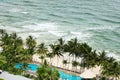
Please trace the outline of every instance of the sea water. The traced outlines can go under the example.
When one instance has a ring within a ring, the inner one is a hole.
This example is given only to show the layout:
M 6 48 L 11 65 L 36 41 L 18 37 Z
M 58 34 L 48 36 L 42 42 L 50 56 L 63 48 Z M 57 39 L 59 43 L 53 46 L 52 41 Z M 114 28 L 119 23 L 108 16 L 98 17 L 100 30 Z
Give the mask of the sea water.
M 69 40 L 76 37 L 82 42 L 86 42 L 90 45 L 95 49 L 100 50 L 107 50 L 109 56 L 112 56 L 118 59 L 120 59 L 120 0 L 0 0 L 0 29 L 5 29 L 9 31 L 7 32 L 11 32 L 15 31 L 20 36 L 24 39 L 29 35 L 31 35 L 35 37 L 38 42 L 44 42 L 47 44 L 54 42 L 59 38 L 61 37 L 66 40 Z

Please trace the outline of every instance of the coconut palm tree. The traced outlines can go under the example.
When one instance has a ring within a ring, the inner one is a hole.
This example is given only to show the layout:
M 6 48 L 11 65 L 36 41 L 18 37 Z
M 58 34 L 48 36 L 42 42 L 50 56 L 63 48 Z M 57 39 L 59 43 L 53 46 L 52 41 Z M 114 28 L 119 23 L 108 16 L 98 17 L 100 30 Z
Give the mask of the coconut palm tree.
M 47 57 L 50 58 L 50 63 L 52 66 L 52 58 L 55 56 L 51 53 L 49 53 L 48 52 Z
M 92 47 L 91 47 L 86 43 L 81 43 L 80 48 L 80 52 L 82 55 L 81 56 L 85 58 L 85 57 L 89 56 L 89 55 L 92 51 Z
M 106 62 L 107 60 L 108 62 L 108 58 L 105 51 L 100 52 L 102 53 L 99 52 L 98 58 L 98 62 L 100 66 L 103 66 Z
M 48 50 L 45 46 L 45 44 L 44 43 L 40 43 L 42 44 L 38 45 L 37 49 L 37 53 L 44 56 L 47 54 Z
M 43 62 L 43 60 L 47 54 L 48 50 L 45 46 L 45 44 L 43 43 L 39 44 L 37 47 L 37 51 L 36 51 L 38 55 L 39 53 L 40 59 L 42 59 L 42 64 Z
M 110 78 L 112 77 L 113 80 L 115 79 L 118 80 L 120 77 L 120 64 L 118 62 L 115 62 L 111 63 L 106 63 L 106 65 L 104 64 L 103 68 L 102 66 L 101 74 L 103 77 Z
M 68 54 L 73 56 L 73 59 L 74 61 L 77 53 L 77 48 L 78 42 L 77 38 L 74 39 L 70 39 L 72 40 L 68 41 L 68 45 L 70 48 L 70 52 L 69 50 L 70 53 Z
M 27 49 L 23 49 L 22 53 L 18 55 L 19 62 L 20 61 L 26 63 L 31 61 L 32 60 L 32 56 L 27 52 L 28 50 Z
M 37 72 L 37 76 L 36 80 L 59 80 L 60 76 L 58 71 L 56 69 L 52 69 L 52 68 L 45 64 L 45 66 L 43 63 L 43 66 L 39 68 L 38 68 Z
M 45 58 L 44 56 L 43 56 L 38 57 L 42 60 L 42 65 Z
M 22 70 L 23 68 L 23 70 L 28 68 L 28 64 L 32 59 L 32 55 L 27 52 L 29 50 L 26 49 L 24 49 L 20 52 L 22 53 L 18 55 L 17 58 L 19 62 L 17 62 L 23 64 Z
M 69 49 L 70 55 L 74 56 L 75 60 L 74 58 L 75 62 L 77 58 L 81 57 L 82 65 L 83 63 L 85 67 L 86 64 L 86 67 L 90 65 L 89 63 L 88 65 L 88 62 L 90 57 L 91 51 L 92 53 L 92 48 L 86 43 L 79 43 L 77 39 L 77 38 L 73 39 L 72 38 L 69 42 L 68 40 L 68 45 L 67 46 Z M 81 62 L 80 61 L 80 63 L 81 63 Z
M 19 54 L 20 49 L 24 48 L 23 47 L 23 42 L 20 36 L 19 38 L 16 33 L 11 33 L 13 34 L 10 34 L 12 44 L 10 46 L 14 49 L 12 51 L 14 52 L 12 52 L 14 56 L 20 55 Z
M 26 39 L 26 44 L 29 54 L 33 55 L 35 52 L 36 43 L 35 39 L 31 36 L 27 36 L 29 37 Z
M 6 30 L 2 29 L 0 29 L 0 37 L 4 36 L 6 32 Z
M 72 67 L 76 67 L 76 69 L 73 71 L 77 71 L 77 66 L 78 66 L 79 63 L 76 61 L 72 61 Z
M 74 61 L 76 61 L 78 57 L 79 58 L 81 56 L 80 47 L 80 42 L 79 44 L 77 38 L 73 38 L 75 39 L 72 39 L 65 44 L 64 47 L 64 51 L 69 53 L 69 63 L 70 61 L 70 56 L 72 56 Z M 69 64 L 68 66 L 70 66 Z
M 64 67 L 66 68 L 67 63 L 68 64 L 67 60 L 63 60 Z
M 8 33 L 6 33 L 0 37 L 1 45 L 2 47 L 6 47 L 6 45 L 10 44 L 10 40 L 9 42 L 10 38 Z
M 89 64 L 90 66 L 89 62 L 88 62 L 91 57 L 92 49 L 87 43 L 80 43 L 78 48 L 78 52 L 79 54 L 77 56 L 81 57 L 81 62 L 80 63 L 84 70 L 85 67 L 89 68 Z
M 60 50 L 62 54 L 64 51 L 64 45 L 65 41 L 61 38 L 58 39 L 58 44 L 56 45 L 59 45 L 61 50 Z
M 84 59 L 86 63 L 86 67 L 89 68 L 94 67 L 98 64 L 97 60 L 98 62 L 98 56 L 96 52 L 96 50 L 93 51 L 86 56 L 88 57 L 84 58 Z
M 80 68 L 80 73 L 84 72 L 83 71 L 84 65 L 83 67 L 82 63 L 78 63 L 78 65 Z
M 60 46 L 60 51 L 62 55 L 64 52 L 64 45 L 65 41 L 61 38 L 58 39 L 58 44 L 56 44 Z M 64 55 L 63 58 L 64 60 Z
M 112 57 L 108 57 L 107 62 L 111 63 L 115 62 L 116 59 Z
M 62 48 L 64 46 L 64 42 L 66 42 L 61 38 L 58 39 L 58 43 Z
M 4 56 L 0 54 L 0 67 L 4 65 L 6 63 L 7 63 L 5 56 Z
M 36 80 L 59 80 L 59 74 L 57 70 L 47 67 L 43 66 L 40 68 L 38 68 L 37 75 L 37 76 Z
M 52 51 L 51 54 L 52 52 L 53 56 L 57 56 L 57 67 L 58 65 L 58 57 L 63 56 L 60 50 L 60 46 L 59 45 L 55 45 L 51 44 L 50 46 Z
M 3 54 L 6 58 L 8 64 L 6 65 L 13 66 L 17 61 L 18 63 L 17 57 L 20 53 L 19 52 L 23 45 L 23 43 L 21 37 L 18 37 L 16 33 L 10 33 L 12 34 L 5 33 L 4 37 L 3 35 L 1 39 L 2 45 L 1 46 L 3 50 L 2 51 L 2 56 Z

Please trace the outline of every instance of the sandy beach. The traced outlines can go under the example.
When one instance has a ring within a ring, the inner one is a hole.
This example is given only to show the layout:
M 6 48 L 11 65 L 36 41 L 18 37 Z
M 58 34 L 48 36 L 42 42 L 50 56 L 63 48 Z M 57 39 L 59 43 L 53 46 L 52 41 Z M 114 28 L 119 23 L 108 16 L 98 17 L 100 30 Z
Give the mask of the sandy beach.
M 50 62 L 50 58 L 45 58 L 50 65 L 60 68 L 65 70 L 73 72 L 71 71 L 74 71 L 78 73 L 76 74 L 83 78 L 92 78 L 97 76 L 95 75 L 99 75 L 100 73 L 100 68 L 101 67 L 97 66 L 94 68 L 87 69 L 85 68 L 84 72 L 80 73 L 80 71 L 81 71 L 79 66 L 77 66 L 77 68 L 72 67 L 72 63 L 71 63 L 73 59 L 73 57 L 67 57 L 70 55 L 67 54 L 62 55 L 64 56 L 58 57 L 56 56 L 51 59 L 51 60 Z M 33 56 L 33 60 L 32 58 L 33 62 L 42 63 L 42 60 L 38 57 L 41 57 L 37 54 L 34 54 Z M 65 66 L 63 63 L 63 60 L 66 60 L 70 63 Z M 76 60 L 80 62 L 82 60 L 78 59 Z

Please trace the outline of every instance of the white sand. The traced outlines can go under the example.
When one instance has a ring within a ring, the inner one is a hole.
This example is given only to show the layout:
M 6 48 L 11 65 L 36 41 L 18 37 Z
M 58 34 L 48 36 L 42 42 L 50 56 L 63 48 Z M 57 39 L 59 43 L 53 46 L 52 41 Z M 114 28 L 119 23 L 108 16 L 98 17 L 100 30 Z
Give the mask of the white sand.
M 97 76 L 95 75 L 100 75 L 100 68 L 101 67 L 97 66 L 94 68 L 87 69 L 81 74 L 80 75 L 81 77 L 86 78 L 92 78 Z

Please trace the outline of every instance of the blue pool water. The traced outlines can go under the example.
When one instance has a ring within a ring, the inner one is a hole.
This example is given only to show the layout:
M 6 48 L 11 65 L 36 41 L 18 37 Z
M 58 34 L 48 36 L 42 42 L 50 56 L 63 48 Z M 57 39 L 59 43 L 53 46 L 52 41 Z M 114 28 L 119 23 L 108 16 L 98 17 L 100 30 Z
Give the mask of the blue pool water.
M 82 80 L 82 78 L 81 77 L 70 74 L 64 73 L 63 71 L 59 70 L 59 73 L 62 80 Z
M 81 77 L 70 74 L 68 74 L 64 72 L 61 70 L 59 70 L 60 78 L 63 80 L 82 80 L 82 78 Z M 38 66 L 39 65 L 34 64 L 28 64 L 28 68 L 27 69 L 35 72 L 36 70 L 37 72 Z M 15 67 L 17 68 L 21 68 L 22 66 L 22 64 L 16 64 Z
M 31 70 L 35 72 L 38 68 L 38 65 L 34 64 L 28 64 L 28 68 L 26 69 Z M 18 63 L 20 64 L 16 64 L 15 67 L 18 68 L 22 68 L 22 64 Z

